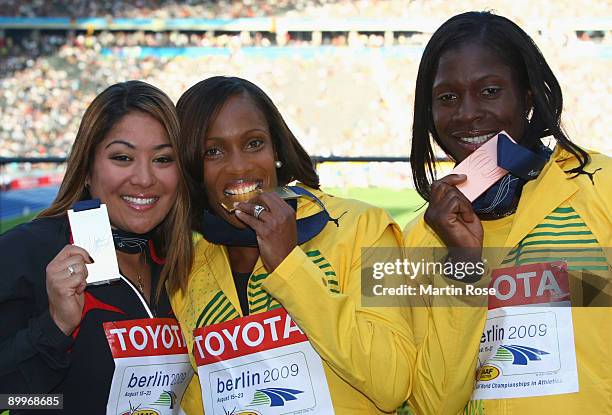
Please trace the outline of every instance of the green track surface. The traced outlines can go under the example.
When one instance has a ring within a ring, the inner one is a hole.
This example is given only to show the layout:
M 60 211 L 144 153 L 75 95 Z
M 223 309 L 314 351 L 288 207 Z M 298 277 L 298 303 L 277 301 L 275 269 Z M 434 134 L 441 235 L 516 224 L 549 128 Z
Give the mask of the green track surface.
M 36 213 L 31 213 L 27 215 L 12 219 L 8 220 L 0 221 L 0 234 L 5 232 L 17 225 L 21 223 L 26 222 L 34 218 L 38 212 L 34 212 Z M 5 415 L 2 413 L 0 413 L 0 415 Z
M 416 191 L 412 189 L 397 190 L 384 188 L 351 188 L 347 189 L 333 188 L 325 188 L 324 190 L 329 193 L 340 197 L 360 200 L 382 208 L 388 211 L 390 214 L 402 228 L 414 217 L 425 210 L 422 209 L 417 211 L 424 203 Z M 15 226 L 23 222 L 29 221 L 35 216 L 37 212 L 25 216 L 5 221 L 0 221 L 0 233 L 3 233 Z
M 326 192 L 339 197 L 355 199 L 360 200 L 387 210 L 394 219 L 402 228 L 413 218 L 424 211 L 424 209 L 419 209 L 425 203 L 414 189 L 409 189 L 399 190 L 384 188 L 351 188 L 347 189 L 331 188 L 322 188 Z

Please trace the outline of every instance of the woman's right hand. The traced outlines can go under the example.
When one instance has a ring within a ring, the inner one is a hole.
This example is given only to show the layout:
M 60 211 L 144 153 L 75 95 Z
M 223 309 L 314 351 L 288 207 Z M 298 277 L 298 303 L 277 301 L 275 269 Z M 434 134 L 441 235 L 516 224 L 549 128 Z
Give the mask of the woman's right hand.
M 466 175 L 451 174 L 432 183 L 429 204 L 424 216 L 425 221 L 436 233 L 448 248 L 475 248 L 480 251 L 483 244 L 483 230 L 482 225 L 470 202 L 456 186 L 467 179 Z
M 80 323 L 84 304 L 84 294 L 88 272 L 85 264 L 91 264 L 93 261 L 86 250 L 74 245 L 66 245 L 46 267 L 46 285 L 49 302 L 49 310 L 52 318 L 65 335 L 70 335 Z

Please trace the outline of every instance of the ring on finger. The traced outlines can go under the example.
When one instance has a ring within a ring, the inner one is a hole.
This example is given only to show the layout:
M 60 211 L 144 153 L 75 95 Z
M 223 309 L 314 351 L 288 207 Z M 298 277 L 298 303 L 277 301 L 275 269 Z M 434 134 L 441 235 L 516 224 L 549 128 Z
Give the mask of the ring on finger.
M 256 205 L 254 209 L 254 217 L 257 219 L 259 219 L 259 217 L 266 209 L 264 206 L 260 205 Z
M 69 265 L 67 268 L 68 271 L 70 276 L 73 276 L 75 273 L 76 272 L 73 265 Z

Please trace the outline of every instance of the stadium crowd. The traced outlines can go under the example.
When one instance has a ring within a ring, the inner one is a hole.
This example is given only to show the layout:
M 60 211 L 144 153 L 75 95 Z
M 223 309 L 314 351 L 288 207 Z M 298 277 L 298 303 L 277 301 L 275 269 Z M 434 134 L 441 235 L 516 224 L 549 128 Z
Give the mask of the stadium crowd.
M 134 57 L 109 55 L 102 57 L 99 51 L 104 48 L 117 51 L 136 45 L 147 45 L 147 38 L 156 44 L 157 35 L 139 33 L 126 34 L 105 32 L 97 36 L 78 35 L 68 39 L 59 47 L 60 38 L 55 35 L 44 36 L 38 43 L 23 41 L 18 54 L 2 63 L 3 76 L 0 82 L 3 93 L 0 99 L 0 151 L 4 156 L 65 155 L 76 132 L 79 118 L 90 100 L 108 84 L 124 79 L 144 79 L 163 88 L 175 99 L 194 82 L 214 74 L 237 74 L 252 79 L 266 88 L 275 99 L 313 155 L 408 155 L 413 83 L 416 75 L 418 56 L 386 56 L 375 49 L 336 48 L 333 52 L 323 49 L 308 57 L 299 54 L 270 57 L 245 55 L 238 46 L 231 55 L 193 58 Z M 547 54 L 556 67 L 567 98 L 566 126 L 577 140 L 587 146 L 610 152 L 610 145 L 604 141 L 605 116 L 612 108 L 607 98 L 612 88 L 607 78 L 606 59 L 585 56 L 578 61 L 568 56 L 568 48 Z M 228 36 L 222 40 L 205 35 L 176 34 L 184 40 L 215 43 L 223 45 L 231 44 L 233 38 Z M 58 49 L 56 53 L 46 53 L 53 45 Z M 589 44 L 582 42 L 574 48 L 582 49 Z M 171 44 L 182 41 L 166 39 Z M 549 53 L 555 49 L 545 48 Z
M 109 84 L 126 79 L 141 79 L 160 87 L 174 99 L 197 81 L 216 74 L 231 74 L 247 78 L 262 86 L 272 97 L 310 154 L 324 156 L 405 156 L 409 155 L 414 83 L 420 56 L 416 53 L 387 54 L 379 47 L 387 45 L 423 45 L 429 35 L 396 35 L 391 42 L 381 34 L 339 33 L 309 36 L 288 33 L 283 40 L 273 33 L 248 33 L 118 32 L 104 31 L 91 34 L 68 32 L 0 32 L 0 156 L 65 156 L 75 136 L 79 121 L 88 103 Z M 545 31 L 535 38 L 560 79 L 566 101 L 565 128 L 580 145 L 612 154 L 612 144 L 606 140 L 606 117 L 612 110 L 609 98 L 612 86 L 608 79 L 608 59 L 604 54 L 590 51 L 612 44 L 610 33 L 592 40 L 587 33 Z M 439 1 L 413 1 L 401 8 L 398 1 L 319 1 L 303 2 L 286 0 L 271 3 L 274 7 L 301 10 L 311 5 L 322 10 L 352 8 L 374 16 L 388 12 L 402 17 L 401 9 L 431 16 L 452 14 L 455 6 Z M 114 1 L 98 2 L 79 2 L 69 10 L 80 15 L 130 15 L 128 8 L 134 8 L 140 17 L 163 11 L 174 17 L 169 1 L 142 0 L 136 3 Z M 0 0 L 0 15 L 56 16 L 67 13 L 60 2 Z M 198 57 L 139 56 L 141 47 L 211 47 L 226 48 L 227 53 Z M 257 9 L 256 16 L 266 8 L 258 1 L 231 2 L 186 2 L 185 10 L 210 7 L 217 8 L 198 17 L 224 17 L 237 5 Z M 265 47 L 278 45 L 305 46 L 308 53 L 291 52 L 279 54 L 248 54 L 249 46 Z M 577 4 L 595 16 L 602 6 L 597 2 L 562 2 L 578 16 Z M 329 180 L 342 186 L 342 179 L 329 170 Z M 369 175 L 367 181 L 374 185 L 382 176 Z M 524 10 L 536 10 L 538 2 L 531 2 Z M 315 48 L 320 45 L 331 45 L 337 48 Z M 473 7 L 478 8 L 480 0 L 473 0 Z M 550 9 L 544 16 L 554 15 Z
M 140 0 L 136 1 L 116 0 L 89 1 L 79 0 L 68 2 L 57 0 L 0 0 L 0 15 L 32 17 L 45 16 L 61 16 L 84 17 L 96 16 L 142 18 L 224 18 L 276 16 L 311 18 L 386 17 L 410 18 L 416 16 L 426 16 L 430 18 L 441 19 L 468 9 L 493 9 L 506 16 L 526 20 L 535 18 L 540 19 L 547 16 L 564 17 L 579 17 L 610 16 L 610 2 L 594 0 L 560 0 L 553 2 L 536 2 L 529 0 L 517 0 L 510 2 L 502 0 L 471 0 L 467 2 L 451 2 L 444 0 L 278 0 L 271 1 L 263 0 L 190 0 L 178 2 L 170 0 Z

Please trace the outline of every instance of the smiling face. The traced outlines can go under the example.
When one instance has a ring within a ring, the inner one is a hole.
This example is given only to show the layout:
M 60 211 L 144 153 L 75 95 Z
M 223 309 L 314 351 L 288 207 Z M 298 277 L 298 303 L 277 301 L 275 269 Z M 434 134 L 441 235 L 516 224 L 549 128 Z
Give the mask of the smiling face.
M 215 119 L 211 123 L 204 140 L 204 183 L 209 204 L 216 213 L 234 226 L 240 228 L 245 228 L 244 224 L 222 207 L 221 203 L 242 200 L 247 193 L 256 194 L 257 189 L 267 189 L 277 186 L 277 180 L 275 164 L 275 154 L 268 124 L 263 113 L 256 106 L 248 95 L 243 94 L 231 97 L 225 102 Z
M 137 233 L 147 233 L 163 221 L 176 199 L 179 175 L 175 162 L 175 155 L 164 127 L 154 117 L 142 112 L 130 112 L 118 121 L 95 149 L 94 159 L 88 179 L 90 195 L 106 204 L 111 225 L 126 231 Z
M 440 56 L 437 72 L 433 82 L 432 95 L 432 113 L 435 130 L 441 144 L 457 162 L 461 161 L 496 134 L 504 129 L 515 141 L 520 142 L 527 125 L 526 112 L 530 105 L 529 94 L 521 88 L 514 71 L 493 52 L 480 44 L 468 44 L 446 51 Z

